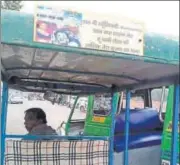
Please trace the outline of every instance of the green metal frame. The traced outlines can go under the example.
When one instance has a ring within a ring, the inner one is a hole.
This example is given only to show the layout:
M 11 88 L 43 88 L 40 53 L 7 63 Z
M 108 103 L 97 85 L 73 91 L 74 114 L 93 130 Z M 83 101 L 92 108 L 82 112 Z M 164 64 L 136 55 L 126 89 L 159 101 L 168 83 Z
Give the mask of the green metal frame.
M 104 122 L 97 122 L 93 121 L 93 117 L 95 116 L 97 116 L 93 114 L 94 98 L 94 96 L 90 96 L 89 99 L 88 103 L 88 107 L 87 116 L 85 121 L 84 134 L 90 136 L 88 135 L 97 136 L 109 136 L 111 131 L 111 122 L 112 124 L 111 111 L 110 114 L 106 116 L 102 116 L 105 118 Z M 115 99 L 114 97 L 116 112 L 117 110 L 119 98 L 119 93 L 115 93 Z
M 74 103 L 71 111 L 68 118 L 67 122 L 65 126 L 65 135 L 69 135 L 68 134 L 70 126 L 70 124 L 74 111 L 79 98 L 79 96 L 77 96 Z
M 166 113 L 165 117 L 163 133 L 161 151 L 162 149 L 162 155 L 161 159 L 170 162 L 171 158 L 172 146 L 172 128 L 173 112 L 174 96 L 175 87 L 174 86 L 170 86 L 169 89 L 166 109 Z M 180 155 L 180 146 L 179 148 L 180 142 L 179 144 L 180 138 L 180 123 L 179 121 L 179 126 L 178 131 L 179 129 L 178 138 L 178 143 L 176 144 L 177 152 L 178 152 L 177 157 L 178 162 L 180 165 L 179 153 Z
M 111 131 L 110 129 L 111 127 L 112 120 L 111 115 L 111 111 L 109 115 L 103 117 L 105 118 L 105 119 L 103 123 L 97 122 L 92 121 L 94 116 L 96 116 L 93 114 L 94 96 L 95 95 L 91 95 L 89 96 L 88 97 L 88 101 L 87 112 L 85 120 L 84 134 L 88 136 L 109 136 Z M 74 113 L 75 109 L 77 103 L 79 98 L 81 97 L 77 96 L 74 103 L 73 108 L 72 108 L 67 121 L 66 123 L 65 130 L 65 134 L 68 135 L 70 126 L 70 122 L 72 121 L 72 117 Z M 118 102 L 120 98 L 120 94 L 119 93 L 115 93 L 115 107 L 117 112 Z

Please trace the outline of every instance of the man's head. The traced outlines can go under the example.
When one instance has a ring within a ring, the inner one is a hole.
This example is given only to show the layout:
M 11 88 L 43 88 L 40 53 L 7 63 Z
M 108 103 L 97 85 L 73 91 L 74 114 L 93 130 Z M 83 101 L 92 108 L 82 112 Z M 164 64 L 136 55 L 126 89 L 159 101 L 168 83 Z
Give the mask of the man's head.
M 25 127 L 29 133 L 34 127 L 36 127 L 38 125 L 42 124 L 46 124 L 47 123 L 46 116 L 45 112 L 40 108 L 31 108 L 25 111 L 24 123 Z

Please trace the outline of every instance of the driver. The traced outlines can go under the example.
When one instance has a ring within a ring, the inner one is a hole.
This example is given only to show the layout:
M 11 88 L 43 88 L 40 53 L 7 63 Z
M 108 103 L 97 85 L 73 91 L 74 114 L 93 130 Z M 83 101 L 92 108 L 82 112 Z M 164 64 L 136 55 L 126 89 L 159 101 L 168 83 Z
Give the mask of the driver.
M 56 131 L 50 126 L 47 125 L 46 115 L 44 111 L 40 108 L 31 108 L 25 111 L 24 123 L 26 130 L 27 128 L 28 134 L 26 135 L 57 135 Z

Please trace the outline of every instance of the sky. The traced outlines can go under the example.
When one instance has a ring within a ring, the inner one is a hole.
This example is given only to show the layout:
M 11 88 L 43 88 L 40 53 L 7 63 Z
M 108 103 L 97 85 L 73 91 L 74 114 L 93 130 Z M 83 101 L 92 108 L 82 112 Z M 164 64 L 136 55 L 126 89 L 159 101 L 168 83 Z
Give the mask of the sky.
M 80 9 L 86 10 L 91 12 L 95 11 L 97 13 L 105 14 L 109 14 L 117 16 L 118 15 L 122 15 L 137 20 L 144 22 L 146 27 L 146 32 L 153 32 L 157 33 L 164 34 L 179 36 L 179 1 L 41 1 L 41 3 L 53 6 L 58 6 L 73 7 Z M 33 13 L 34 11 L 35 2 L 33 1 L 27 1 L 25 2 L 24 3 L 24 8 L 21 10 L 24 12 Z

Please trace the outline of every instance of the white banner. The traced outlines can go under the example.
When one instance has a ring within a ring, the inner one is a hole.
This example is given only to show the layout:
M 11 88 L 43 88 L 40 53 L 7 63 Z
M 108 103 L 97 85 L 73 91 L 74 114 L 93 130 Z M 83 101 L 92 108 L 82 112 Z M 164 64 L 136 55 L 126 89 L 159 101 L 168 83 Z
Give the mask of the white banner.
M 138 55 L 143 56 L 144 34 L 144 24 L 136 21 L 119 16 L 119 15 L 115 16 L 95 14 L 94 12 L 86 12 L 74 11 L 67 9 L 61 8 L 49 7 L 38 5 L 36 7 L 36 11 L 34 21 L 34 41 L 39 42 L 62 45 L 67 46 L 79 47 L 91 49 L 110 51 L 119 52 Z

